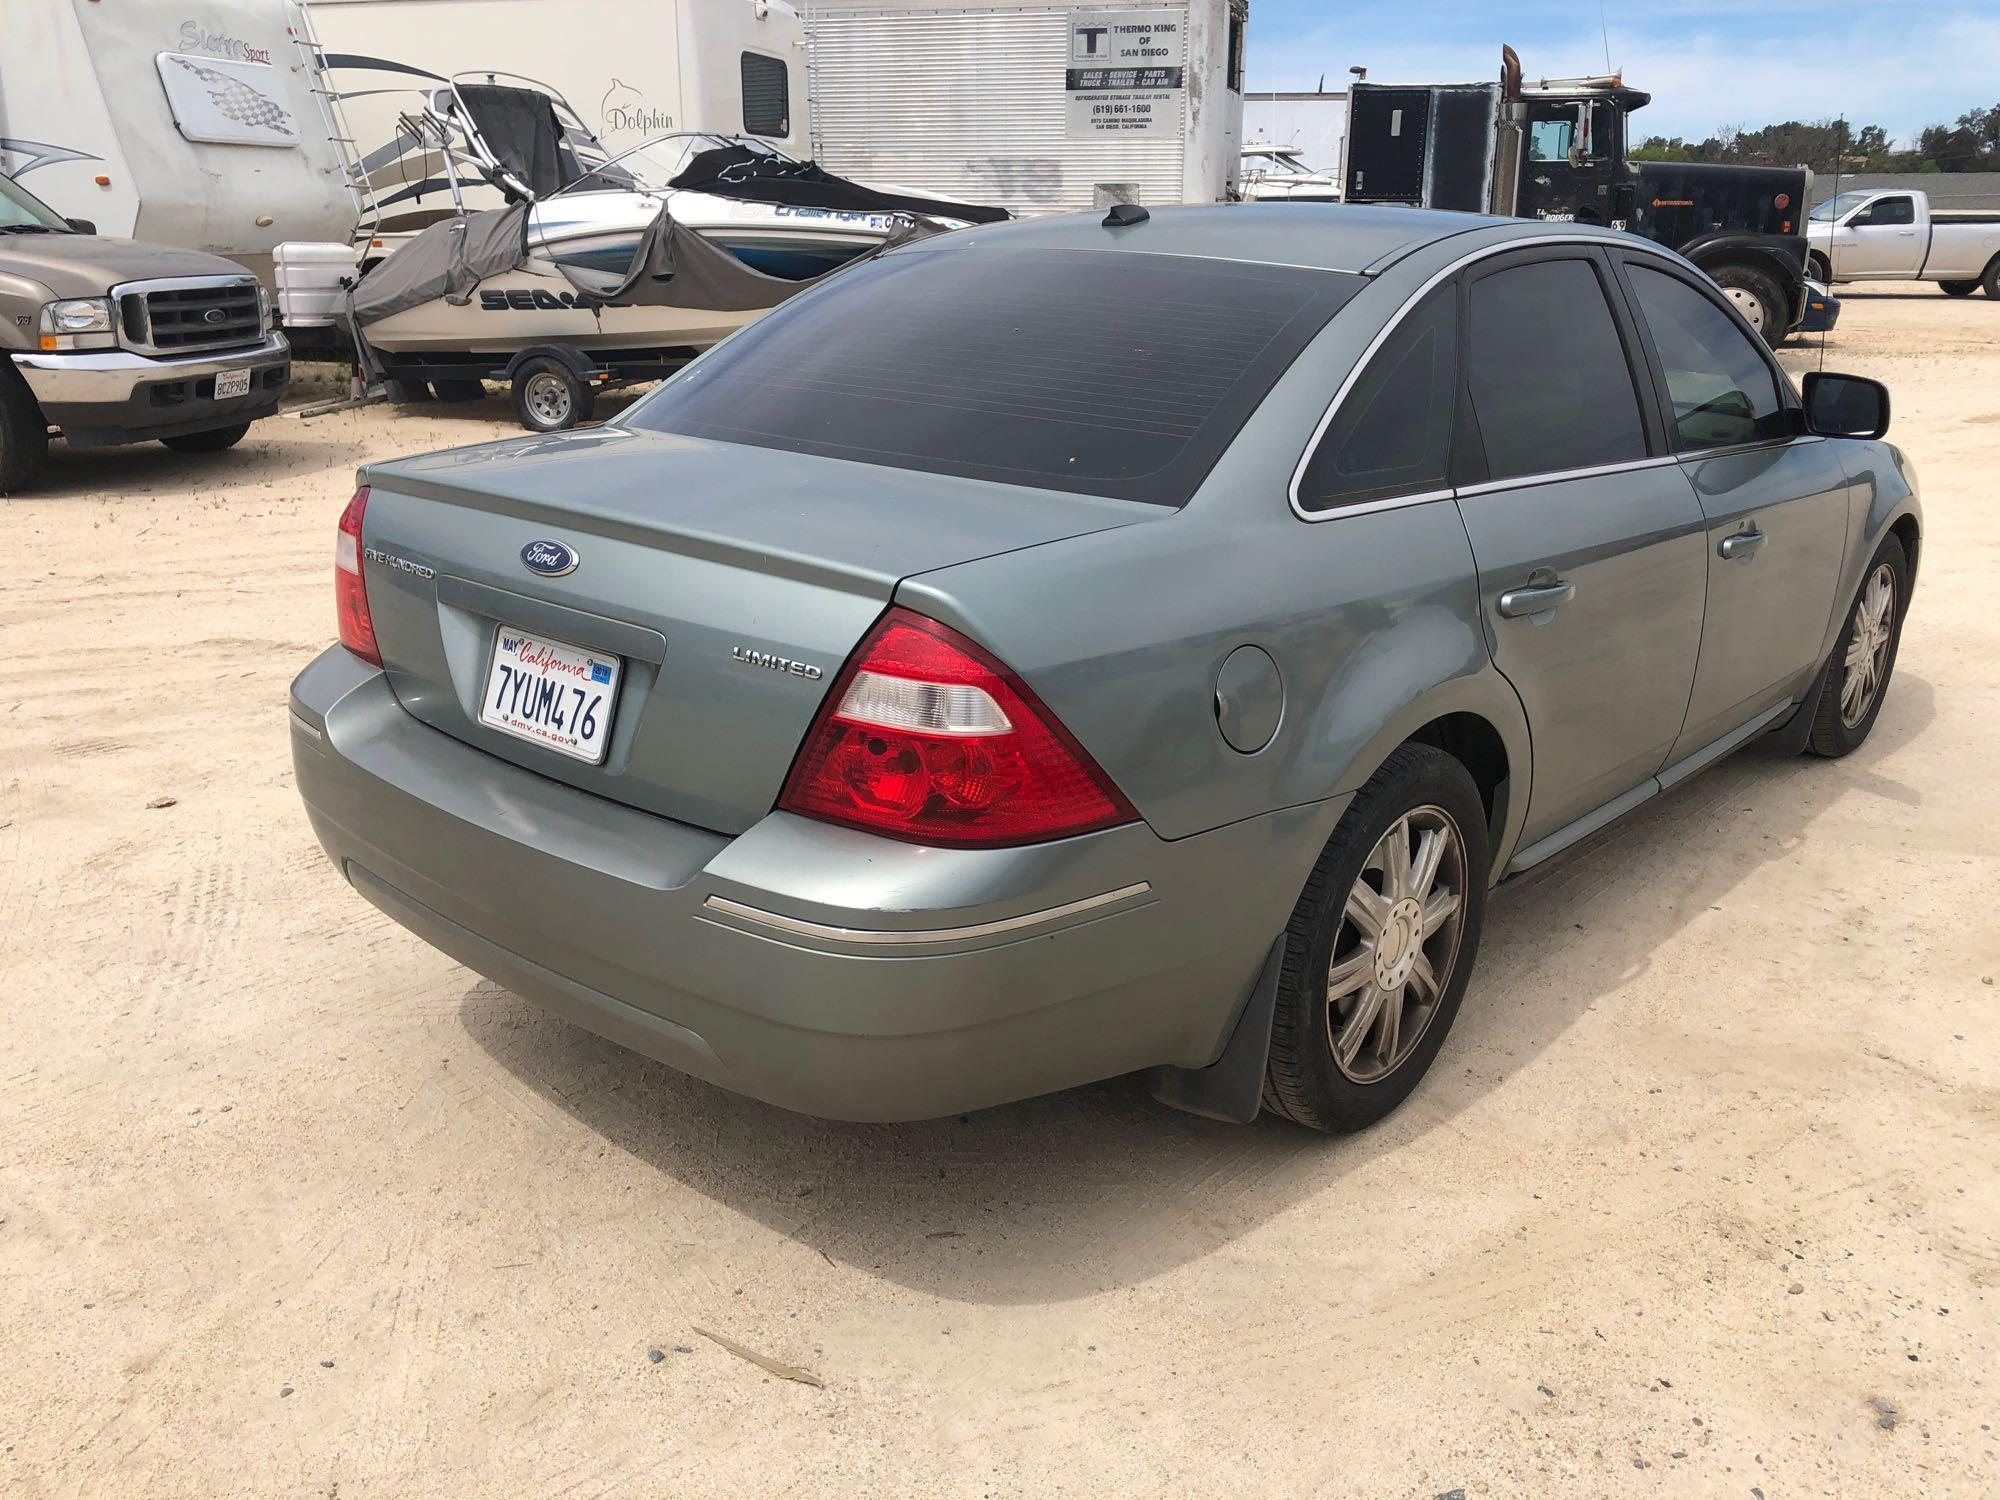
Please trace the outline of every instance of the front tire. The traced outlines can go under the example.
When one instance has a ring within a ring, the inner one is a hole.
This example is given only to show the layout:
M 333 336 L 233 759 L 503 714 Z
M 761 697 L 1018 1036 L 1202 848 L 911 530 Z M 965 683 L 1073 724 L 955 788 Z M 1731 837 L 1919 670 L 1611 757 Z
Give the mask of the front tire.
M 1991 298 L 2000 299 L 2000 256 L 1996 256 L 1987 266 L 1980 280 L 1986 295 Z
M 1709 272 L 1712 278 L 1744 315 L 1768 346 L 1776 348 L 1789 333 L 1788 303 L 1776 279 L 1758 268 L 1738 263 L 1726 263 Z
M 10 362 L 0 358 L 0 497 L 27 488 L 40 473 L 46 460 L 48 443 L 47 423 L 32 392 Z
M 1880 711 L 1894 666 L 1908 597 L 1908 559 L 1900 539 L 1887 536 L 1870 563 L 1822 677 L 1807 748 L 1816 755 L 1834 759 L 1850 753 L 1866 740 Z
M 1394 751 L 1353 799 L 1311 874 L 1287 929 L 1264 1091 L 1265 1108 L 1312 1129 L 1340 1132 L 1358 1130 L 1384 1117 L 1407 1097 L 1435 1059 L 1454 1020 L 1476 955 L 1485 903 L 1488 856 L 1486 814 L 1476 785 L 1460 761 L 1429 745 L 1407 744 Z
M 160 440 L 168 449 L 185 454 L 205 454 L 223 451 L 236 445 L 249 432 L 251 424 L 247 422 L 193 433 L 167 437 Z

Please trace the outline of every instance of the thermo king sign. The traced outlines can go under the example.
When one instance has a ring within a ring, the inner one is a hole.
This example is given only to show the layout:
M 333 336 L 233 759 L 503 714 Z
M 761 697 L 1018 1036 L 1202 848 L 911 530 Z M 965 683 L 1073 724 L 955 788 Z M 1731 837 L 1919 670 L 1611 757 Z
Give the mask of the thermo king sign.
M 1186 12 L 1173 10 L 1095 11 L 1070 12 L 1068 65 L 1066 75 L 1068 139 L 1092 139 L 1107 136 L 1178 136 L 1182 130 L 1182 93 L 1184 85 Z

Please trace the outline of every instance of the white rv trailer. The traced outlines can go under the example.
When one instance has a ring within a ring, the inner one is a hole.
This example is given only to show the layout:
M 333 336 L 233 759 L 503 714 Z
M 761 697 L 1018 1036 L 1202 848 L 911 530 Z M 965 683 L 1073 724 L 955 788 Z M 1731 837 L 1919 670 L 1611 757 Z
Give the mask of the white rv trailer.
M 286 239 L 344 239 L 352 232 L 357 211 L 289 32 L 286 0 L 5 0 L 0 20 L 0 167 L 66 217 L 90 220 L 101 232 L 227 255 L 269 279 L 271 248 Z
M 1149 7 L 1031 3 L 1026 0 L 807 0 L 806 23 L 812 90 L 813 154 L 830 172 L 1028 213 L 1080 210 L 1119 201 L 1153 204 L 1218 201 L 1232 195 L 1239 159 L 1246 0 L 1163 0 Z
M 799 13 L 784 0 L 310 0 L 310 24 L 337 72 L 355 72 L 343 59 L 364 57 L 414 70 L 403 82 L 419 86 L 425 73 L 442 80 L 472 69 L 509 72 L 552 85 L 614 154 L 671 131 L 701 131 L 758 137 L 793 155 L 804 155 L 808 138 L 804 33 Z M 392 138 L 394 122 L 361 100 L 349 100 L 345 109 L 360 148 L 367 152 Z

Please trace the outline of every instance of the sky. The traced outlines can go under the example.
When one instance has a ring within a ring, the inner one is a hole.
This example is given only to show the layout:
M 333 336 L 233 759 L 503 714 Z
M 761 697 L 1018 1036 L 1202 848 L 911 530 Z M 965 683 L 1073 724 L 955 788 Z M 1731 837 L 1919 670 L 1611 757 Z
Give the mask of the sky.
M 1700 139 L 1723 127 L 1845 116 L 1854 126 L 1877 123 L 1906 144 L 1927 124 L 1948 122 L 1974 107 L 2000 106 L 2000 0 L 1873 0 L 1849 5 L 1826 0 L 1602 0 L 1611 66 L 1654 99 L 1633 121 L 1636 133 Z M 1371 82 L 1479 82 L 1497 77 L 1500 44 L 1513 44 L 1529 78 L 1604 72 L 1607 49 L 1597 1 L 1498 3 L 1488 0 L 1251 0 L 1246 85 L 1251 92 L 1314 88 L 1323 73 L 1329 90 L 1346 86 L 1351 65 L 1367 65 Z

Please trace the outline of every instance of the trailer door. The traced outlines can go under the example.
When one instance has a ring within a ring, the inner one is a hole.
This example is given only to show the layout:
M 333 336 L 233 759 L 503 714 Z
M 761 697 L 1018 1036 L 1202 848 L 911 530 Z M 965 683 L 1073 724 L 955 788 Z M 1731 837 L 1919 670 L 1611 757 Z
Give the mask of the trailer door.
M 1350 203 L 1381 203 L 1423 206 L 1432 97 L 1429 89 L 1356 85 L 1351 92 L 1345 159 L 1344 199 Z

